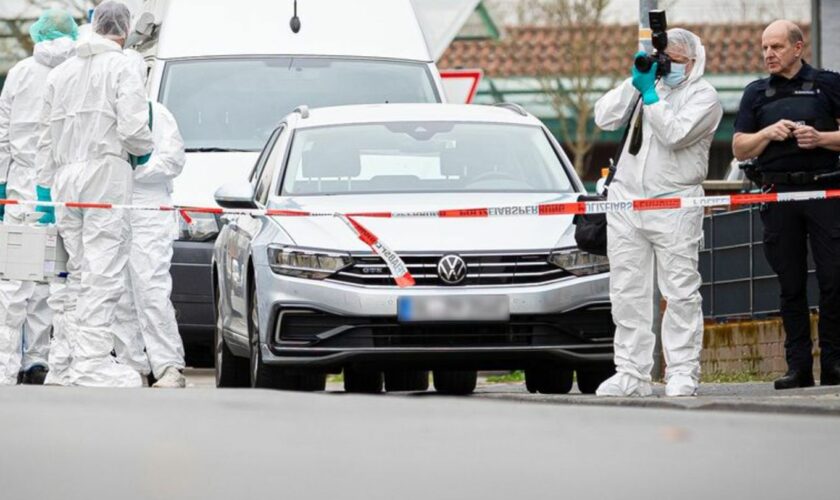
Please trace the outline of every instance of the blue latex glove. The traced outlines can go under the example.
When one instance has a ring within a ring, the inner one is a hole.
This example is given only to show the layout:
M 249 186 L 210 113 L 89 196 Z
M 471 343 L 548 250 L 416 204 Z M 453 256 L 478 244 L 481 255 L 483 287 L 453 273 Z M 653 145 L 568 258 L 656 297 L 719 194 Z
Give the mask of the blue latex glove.
M 7 190 L 6 183 L 0 183 L 0 199 L 4 199 L 4 201 L 7 197 Z M 3 221 L 5 214 L 5 205 L 0 205 L 0 221 Z
M 139 166 L 143 166 L 148 162 L 151 157 L 151 153 L 141 156 L 129 155 L 129 162 L 134 170 Z
M 645 105 L 652 105 L 659 101 L 659 98 L 655 88 L 656 80 L 656 74 L 658 63 L 654 63 L 649 71 L 645 73 L 640 72 L 634 65 L 632 69 L 632 85 L 642 94 L 642 98 Z M 638 56 L 647 54 L 643 51 L 638 51 L 634 57 L 634 61 Z
M 39 206 L 36 207 L 36 212 L 43 212 L 44 214 L 39 220 L 38 222 L 44 224 L 55 224 L 55 209 L 51 206 Z M 36 186 L 37 201 L 43 201 L 50 202 L 52 201 L 50 188 L 45 187 L 38 185 L 40 186 Z

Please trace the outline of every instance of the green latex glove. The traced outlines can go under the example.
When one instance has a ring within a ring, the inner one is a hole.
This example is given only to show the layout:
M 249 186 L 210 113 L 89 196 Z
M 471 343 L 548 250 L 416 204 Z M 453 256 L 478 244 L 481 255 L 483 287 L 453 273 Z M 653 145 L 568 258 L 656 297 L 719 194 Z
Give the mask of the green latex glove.
M 53 206 L 42 206 L 40 205 L 36 207 L 36 212 L 43 212 L 44 214 L 39 220 L 38 222 L 44 224 L 55 224 L 55 210 Z M 45 187 L 38 185 L 40 186 L 36 186 L 37 201 L 43 201 L 50 202 L 52 201 L 50 188 Z
M 642 94 L 642 98 L 645 105 L 649 105 L 654 104 L 660 100 L 655 88 L 656 80 L 656 74 L 658 63 L 653 64 L 649 71 L 644 73 L 640 72 L 634 65 L 632 69 L 632 85 Z M 647 54 L 643 51 L 639 51 L 634 57 L 634 61 L 638 56 Z
M 0 199 L 4 199 L 4 201 L 7 197 L 7 190 L 6 183 L 0 183 Z M 0 205 L 0 221 L 3 221 L 5 214 L 5 205 Z
M 151 152 L 145 155 L 139 156 L 129 155 L 129 162 L 132 168 L 135 169 L 140 166 L 147 164 L 151 157 L 152 153 Z M 150 101 L 148 104 L 149 122 L 149 126 L 150 130 L 153 130 L 153 109 L 152 104 Z

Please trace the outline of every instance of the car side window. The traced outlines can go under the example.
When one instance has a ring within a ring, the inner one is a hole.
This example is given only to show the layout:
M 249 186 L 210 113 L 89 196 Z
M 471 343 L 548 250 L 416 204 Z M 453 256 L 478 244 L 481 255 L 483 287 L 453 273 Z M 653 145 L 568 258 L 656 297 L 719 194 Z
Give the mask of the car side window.
M 264 206 L 267 204 L 270 191 L 270 186 L 277 166 L 284 152 L 284 148 L 280 147 L 282 141 L 279 139 L 284 129 L 281 128 L 278 132 L 272 145 L 272 150 L 267 156 L 265 163 L 260 172 L 258 182 L 255 191 L 256 200 Z
M 253 185 L 263 168 L 267 157 L 272 150 L 278 136 L 285 127 L 281 126 L 272 134 L 260 154 L 248 178 L 252 185 Z

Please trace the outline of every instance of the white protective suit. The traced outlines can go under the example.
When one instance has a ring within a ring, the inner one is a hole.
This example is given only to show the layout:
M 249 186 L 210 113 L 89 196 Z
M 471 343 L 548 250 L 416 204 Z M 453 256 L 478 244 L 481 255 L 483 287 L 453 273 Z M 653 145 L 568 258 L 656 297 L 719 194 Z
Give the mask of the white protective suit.
M 608 215 L 608 255 L 611 267 L 610 290 L 613 317 L 616 327 L 614 342 L 616 374 L 598 388 L 598 395 L 649 395 L 655 338 L 653 331 L 654 265 L 658 276 L 658 285 L 667 304 L 661 330 L 666 367 L 667 395 L 692 395 L 699 383 L 703 328 L 702 300 L 700 295 L 701 277 L 698 270 L 698 256 L 702 239 L 702 208 L 680 210 L 612 213 Z M 710 144 L 722 116 L 722 108 L 715 89 L 703 79 L 706 52 L 698 38 L 686 30 L 669 30 L 669 43 L 683 46 L 688 56 L 694 58 L 694 66 L 686 79 L 674 88 L 658 83 L 656 89 L 660 101 L 643 107 L 643 139 L 640 151 L 634 156 L 628 152 L 630 139 L 626 143 L 607 197 L 610 201 L 643 198 L 704 196 L 702 184 L 707 175 Z M 595 123 L 603 129 L 615 130 L 627 124 L 639 93 L 628 79 L 597 101 L 595 109 Z
M 179 229 L 174 212 L 133 211 L 129 213 L 131 232 L 130 254 L 127 269 L 127 290 L 122 296 L 116 310 L 117 322 L 115 329 L 118 339 L 116 351 L 119 359 L 145 375 L 151 371 L 156 379 L 161 379 L 167 368 L 184 369 L 184 350 L 171 301 L 172 281 L 169 271 L 173 254 L 173 243 Z M 134 173 L 133 205 L 171 205 L 172 180 L 181 173 L 186 160 L 183 142 L 174 117 L 163 105 L 153 102 L 152 107 L 152 125 L 155 149 L 148 163 L 137 167 Z
M 52 189 L 54 200 L 125 204 L 130 201 L 132 186 L 132 170 L 127 160 L 129 153 L 140 157 L 152 151 L 153 143 L 148 121 L 148 107 L 142 83 L 119 44 L 95 33 L 77 45 L 77 56 L 54 70 L 48 78 L 37 160 L 38 184 Z M 141 378 L 133 368 L 117 363 L 111 354 L 115 344 L 113 331 L 116 304 L 125 290 L 124 272 L 128 256 L 128 217 L 124 210 L 57 208 L 57 225 L 69 255 L 67 293 L 64 303 L 66 339 L 57 339 L 57 343 L 70 342 L 61 348 L 62 354 L 69 356 L 69 371 L 56 375 L 52 382 L 89 386 L 141 387 Z
M 67 36 L 53 40 L 36 43 L 32 56 L 15 65 L 9 72 L 0 97 L 0 183 L 7 184 L 7 198 L 18 200 L 35 200 L 36 173 L 35 162 L 38 138 L 38 127 L 42 109 L 47 77 L 51 70 L 75 54 L 75 42 Z M 37 365 L 47 367 L 53 313 L 47 303 L 50 285 L 6 280 L 0 282 L 0 384 L 16 384 L 19 369 L 25 371 Z M 33 211 L 35 207 L 10 205 L 5 208 L 5 223 L 18 225 L 25 223 L 25 214 Z

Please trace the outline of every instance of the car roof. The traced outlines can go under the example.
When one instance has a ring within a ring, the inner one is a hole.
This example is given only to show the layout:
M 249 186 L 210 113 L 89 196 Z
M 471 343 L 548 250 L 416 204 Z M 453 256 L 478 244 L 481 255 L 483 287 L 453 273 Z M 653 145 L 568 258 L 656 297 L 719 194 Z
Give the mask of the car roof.
M 294 128 L 306 128 L 349 124 L 376 123 L 400 121 L 438 121 L 483 122 L 540 126 L 542 122 L 532 115 L 522 112 L 521 108 L 486 105 L 440 104 L 374 104 L 370 105 L 354 105 L 319 108 L 308 110 L 308 117 L 295 112 Z
M 158 9 L 161 24 L 156 50 L 157 57 L 164 59 L 195 57 L 262 55 L 339 56 L 395 59 L 431 62 L 431 57 L 411 0 L 308 0 L 299 2 L 298 13 L 302 28 L 296 35 L 290 28 L 294 2 L 277 0 L 251 0 L 239 3 L 226 0 L 157 0 L 163 4 Z

